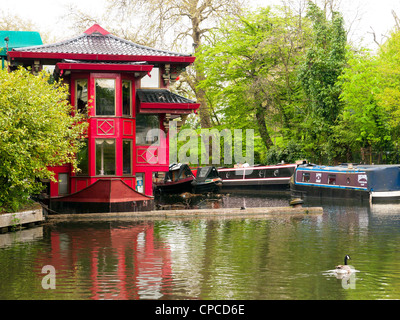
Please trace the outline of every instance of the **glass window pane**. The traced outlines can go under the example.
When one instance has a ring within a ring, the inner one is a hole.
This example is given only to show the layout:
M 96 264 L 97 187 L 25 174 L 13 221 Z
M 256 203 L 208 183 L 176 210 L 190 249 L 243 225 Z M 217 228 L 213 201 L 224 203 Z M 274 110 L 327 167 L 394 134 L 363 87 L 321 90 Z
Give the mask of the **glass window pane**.
M 336 175 L 329 175 L 328 178 L 328 184 L 335 185 L 336 183 Z
M 68 173 L 59 173 L 58 176 L 58 183 L 59 195 L 66 194 L 68 194 Z
M 149 75 L 144 76 L 141 80 L 141 88 L 158 88 L 160 87 L 159 80 L 159 68 L 154 67 L 151 71 L 150 73 L 150 77 Z
M 96 175 L 115 175 L 115 140 L 111 139 L 96 139 Z
M 96 115 L 105 116 L 115 116 L 115 79 L 96 79 Z
M 75 105 L 78 111 L 82 113 L 86 113 L 87 112 L 88 92 L 88 80 L 86 79 L 78 79 L 80 80 L 76 80 L 76 98 Z
M 78 168 L 82 171 L 80 171 L 76 174 L 81 175 L 88 175 L 88 141 L 86 138 L 84 141 L 84 144 L 79 151 L 77 155 L 78 164 Z
M 131 114 L 131 81 L 123 80 L 122 83 L 122 114 L 130 116 Z
M 149 145 L 153 144 L 158 143 L 159 139 L 159 132 L 160 124 L 159 115 L 136 114 L 136 145 Z
M 309 182 L 310 180 L 310 173 L 303 173 L 302 182 Z
M 132 166 L 132 141 L 130 140 L 124 140 L 123 143 L 123 174 L 131 174 L 132 172 L 131 168 Z

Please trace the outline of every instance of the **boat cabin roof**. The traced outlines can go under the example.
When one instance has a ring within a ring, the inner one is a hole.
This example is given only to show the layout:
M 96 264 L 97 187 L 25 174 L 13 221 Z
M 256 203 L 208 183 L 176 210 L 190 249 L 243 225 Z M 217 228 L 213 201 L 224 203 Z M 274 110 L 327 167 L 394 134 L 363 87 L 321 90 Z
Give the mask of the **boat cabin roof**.
M 165 178 L 165 182 L 170 181 L 176 181 L 180 179 L 183 179 L 188 177 L 193 176 L 193 174 L 190 168 L 187 164 L 182 164 L 178 163 L 180 164 L 171 164 L 169 167 L 169 171 L 166 173 Z
M 197 169 L 196 178 L 197 181 L 200 182 L 204 182 L 206 179 L 217 178 L 219 177 L 218 170 L 213 166 L 205 166 L 207 167 L 202 167 Z

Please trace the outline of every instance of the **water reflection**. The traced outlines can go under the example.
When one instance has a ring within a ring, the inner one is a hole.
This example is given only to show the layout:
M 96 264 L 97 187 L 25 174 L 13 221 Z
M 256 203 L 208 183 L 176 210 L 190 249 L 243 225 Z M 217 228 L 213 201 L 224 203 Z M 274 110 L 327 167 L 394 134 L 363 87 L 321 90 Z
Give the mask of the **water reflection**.
M 323 205 L 325 210 L 322 216 L 244 219 L 226 219 L 222 218 L 142 221 L 128 220 L 55 222 L 42 226 L 38 235 L 27 240 L 10 241 L 0 249 L 0 299 L 367 299 L 400 298 L 400 253 L 397 248 L 400 238 L 400 206 L 364 206 L 331 202 Z M 352 264 L 357 271 L 354 278 L 341 279 L 328 272 L 341 262 L 347 253 L 352 257 Z M 41 287 L 42 269 L 47 264 L 56 268 L 56 290 L 45 290 Z M 264 202 L 284 200 L 262 198 L 245 206 L 255 206 Z M 226 199 L 237 206 L 243 199 Z
M 125 224 L 111 223 L 82 223 L 59 224 L 50 234 L 50 250 L 39 255 L 36 261 L 38 270 L 45 264 L 53 265 L 57 271 L 57 286 L 62 291 L 71 289 L 71 281 L 74 285 L 73 288 L 79 287 L 84 290 L 78 294 L 86 295 L 90 292 L 89 298 L 94 299 L 158 299 L 169 292 L 163 292 L 164 284 L 169 282 L 171 277 L 171 262 L 169 248 L 161 242 L 154 240 L 154 223 L 144 223 Z
M 37 227 L 19 230 L 18 229 L 14 232 L 10 232 L 2 234 L 0 234 L 0 248 L 5 248 L 13 246 L 19 244 L 24 243 L 28 243 L 43 238 L 43 229 L 42 225 Z
M 155 205 L 157 209 L 203 209 L 230 208 L 253 207 L 285 207 L 289 205 L 290 199 L 290 193 L 272 193 L 264 194 L 261 192 L 256 190 L 251 192 L 241 192 L 218 194 L 201 194 L 199 195 L 187 193 L 159 196 L 155 198 Z

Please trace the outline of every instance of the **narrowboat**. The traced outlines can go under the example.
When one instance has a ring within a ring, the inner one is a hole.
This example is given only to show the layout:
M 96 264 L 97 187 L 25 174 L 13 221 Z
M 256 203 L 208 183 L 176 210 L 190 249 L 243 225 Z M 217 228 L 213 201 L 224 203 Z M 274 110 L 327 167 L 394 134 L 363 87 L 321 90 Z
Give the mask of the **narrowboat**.
M 222 180 L 219 176 L 216 168 L 212 166 L 198 168 L 196 172 L 196 178 L 195 176 L 187 164 L 174 164 L 176 163 L 170 165 L 168 172 L 158 172 L 153 183 L 154 193 L 158 195 L 165 194 L 178 194 L 188 192 L 198 194 L 212 192 L 219 192 L 222 185 Z
M 219 168 L 218 171 L 223 183 L 222 191 L 232 191 L 237 190 L 242 191 L 247 189 L 252 190 L 258 190 L 276 192 L 274 191 L 285 192 L 289 192 L 290 190 L 289 182 L 297 166 L 296 164 L 280 164 L 276 165 L 262 166 L 263 165 L 233 168 Z
M 157 172 L 155 175 L 155 179 L 153 183 L 154 194 L 158 195 L 163 194 L 177 194 L 185 192 L 192 192 L 192 183 L 195 179 L 195 178 L 190 168 L 187 164 L 174 163 L 169 166 L 169 172 Z
M 208 166 L 204 167 L 199 167 L 196 172 L 196 177 L 192 184 L 193 189 L 193 193 L 197 194 L 208 193 L 208 192 L 219 193 L 221 189 L 222 185 L 222 180 L 219 175 L 217 168 L 213 166 Z
M 400 200 L 400 165 L 367 165 L 345 164 L 334 166 L 321 166 L 309 164 L 298 166 L 290 182 L 291 193 L 292 197 L 304 198 L 307 197 L 327 197 L 367 200 L 372 202 Z

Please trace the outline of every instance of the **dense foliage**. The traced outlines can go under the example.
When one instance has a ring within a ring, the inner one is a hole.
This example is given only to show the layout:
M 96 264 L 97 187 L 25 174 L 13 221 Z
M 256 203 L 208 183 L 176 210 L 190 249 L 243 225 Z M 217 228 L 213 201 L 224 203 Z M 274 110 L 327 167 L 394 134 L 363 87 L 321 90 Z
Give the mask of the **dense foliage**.
M 85 131 L 86 123 L 80 123 L 82 115 L 78 113 L 71 114 L 72 108 L 68 101 L 69 99 L 67 86 L 49 81 L 50 75 L 44 72 L 35 77 L 30 71 L 21 68 L 14 72 L 9 73 L 5 70 L 0 70 L 0 206 L 0 210 L 17 210 L 20 204 L 24 203 L 30 195 L 41 192 L 42 186 L 38 179 L 53 179 L 53 173 L 46 167 L 69 163 L 76 168 L 76 162 L 75 153 L 79 150 L 80 144 L 79 139 Z
M 400 135 L 400 88 L 400 31 L 396 30 L 374 56 L 366 50 L 351 47 L 347 40 L 343 17 L 339 12 L 326 12 L 310 1 L 305 16 L 291 11 L 289 7 L 264 8 L 243 15 L 227 18 L 222 26 L 214 32 L 211 43 L 202 46 L 197 58 L 205 79 L 198 84 L 205 91 L 208 102 L 214 107 L 219 124 L 218 129 L 251 128 L 255 130 L 255 161 L 259 163 L 272 163 L 280 161 L 292 161 L 301 158 L 324 164 L 342 162 L 396 162 Z

